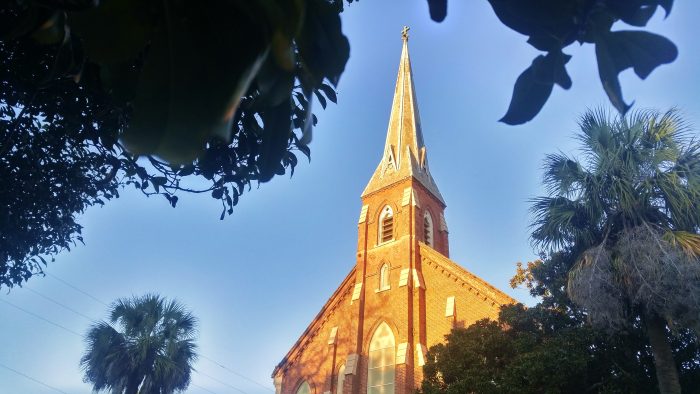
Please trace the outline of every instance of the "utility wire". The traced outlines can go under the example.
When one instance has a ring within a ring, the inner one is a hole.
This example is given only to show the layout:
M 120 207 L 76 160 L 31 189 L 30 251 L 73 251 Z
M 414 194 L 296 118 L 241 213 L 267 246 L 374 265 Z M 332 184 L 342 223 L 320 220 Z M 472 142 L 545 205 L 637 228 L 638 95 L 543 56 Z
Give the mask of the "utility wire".
M 50 324 L 68 332 L 81 338 L 83 337 L 83 335 L 60 324 L 54 322 L 39 315 L 21 307 L 2 298 L 0 298 L 0 301 L 9 305 L 34 317 Z
M 109 304 L 80 289 L 66 281 L 50 273 L 45 274 L 53 278 L 67 286 L 79 292 L 88 297 L 101 304 L 105 306 L 109 306 Z
M 69 394 L 68 393 L 48 384 L 41 381 L 26 374 L 8 366 L 2 363 L 0 363 L 0 367 L 2 367 L 14 373 L 34 382 L 44 386 L 59 393 L 65 394 Z
M 190 385 L 198 388 L 205 391 L 213 394 L 217 394 L 217 393 L 208 389 L 204 387 L 191 382 L 190 381 Z
M 274 392 L 275 390 L 242 374 L 203 354 L 199 354 L 199 357 L 208 361 L 218 366 L 228 372 L 245 380 L 261 387 L 269 391 Z M 58 281 L 80 293 L 105 306 L 109 306 L 110 305 L 74 285 L 50 273 L 46 273 L 46 275 L 50 276 Z M 66 306 L 55 301 L 51 301 L 59 305 L 92 321 L 96 321 L 95 320 L 73 310 L 73 309 Z M 44 296 L 42 297 L 49 298 Z
M 197 371 L 197 373 L 219 383 L 224 385 L 237 391 L 243 394 L 247 394 L 246 392 L 236 387 L 218 379 L 212 376 L 200 371 Z
M 25 286 L 25 289 L 51 302 L 77 315 L 93 323 L 97 321 L 96 320 L 70 307 L 64 304 L 59 302 L 52 298 L 32 289 Z
M 248 381 L 257 385 L 263 388 L 272 392 L 274 392 L 274 390 L 269 387 L 264 385 L 241 374 L 229 368 L 213 359 L 210 358 L 204 355 L 200 354 L 200 357 L 212 363 L 233 374 Z
M 83 336 L 75 331 L 68 328 L 60 324 L 54 322 L 15 304 L 0 298 L 0 301 L 5 303 L 23 312 L 48 323 L 63 330 L 82 338 Z M 36 382 L 61 393 L 68 394 L 61 390 L 46 384 L 19 371 L 13 369 L 1 363 L 0 366 L 1 366 L 26 378 Z M 246 393 L 237 388 L 203 373 L 193 369 L 194 372 L 198 373 L 218 382 L 226 385 L 239 391 L 244 394 Z M 214 394 L 216 393 L 206 388 L 193 383 L 189 384 L 193 386 Z M 52 300 L 52 301 L 68 310 L 78 313 L 71 308 Z M 45 298 L 50 299 L 50 297 L 42 296 Z M 86 317 L 93 321 L 95 320 Z

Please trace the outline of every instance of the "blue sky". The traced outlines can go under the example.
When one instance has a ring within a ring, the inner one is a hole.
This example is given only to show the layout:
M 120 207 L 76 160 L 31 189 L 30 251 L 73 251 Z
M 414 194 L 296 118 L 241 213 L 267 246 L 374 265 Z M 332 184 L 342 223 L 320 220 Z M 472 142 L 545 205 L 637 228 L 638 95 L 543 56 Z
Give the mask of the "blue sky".
M 558 151 L 575 153 L 576 119 L 586 108 L 608 103 L 597 76 L 592 46 L 572 46 L 567 52 L 574 56 L 567 67 L 574 83 L 569 92 L 556 88 L 547 105 L 534 121 L 514 128 L 496 122 L 506 111 L 515 80 L 538 53 L 525 43 L 525 38 L 501 25 L 486 2 L 450 0 L 447 20 L 439 25 L 429 20 L 426 1 L 416 0 L 408 2 L 363 0 L 346 8 L 342 25 L 351 42 L 351 56 L 338 90 L 339 103 L 319 112 L 319 126 L 315 128 L 311 164 L 301 163 L 292 179 L 280 176 L 244 195 L 233 215 L 219 222 L 220 205 L 207 197 L 182 195 L 177 209 L 170 208 L 164 198 L 147 198 L 130 190 L 102 208 L 91 208 L 81 217 L 86 245 L 60 255 L 47 269 L 52 276 L 32 278 L 26 288 L 0 293 L 0 363 L 69 393 L 89 393 L 78 364 L 84 348 L 82 337 L 91 321 L 38 295 L 36 291 L 93 319 L 105 317 L 106 304 L 120 297 L 155 292 L 182 301 L 199 317 L 200 353 L 223 364 L 227 370 L 204 359 L 199 360 L 190 393 L 271 393 L 231 371 L 271 387 L 270 373 L 355 263 L 357 220 L 361 205 L 359 196 L 381 157 L 401 47 L 400 31 L 403 25 L 411 26 L 409 46 L 431 171 L 447 203 L 446 217 L 450 231 L 451 259 L 522 301 L 532 304 L 525 291 L 508 289 L 516 261 L 527 261 L 536 257 L 528 241 L 528 199 L 544 193 L 540 185 L 543 155 Z M 700 54 L 695 17 L 700 14 L 699 2 L 679 1 L 666 21 L 659 11 L 648 28 L 672 39 L 681 51 L 675 63 L 659 68 L 643 83 L 629 70 L 620 75 L 626 101 L 635 101 L 635 108 L 677 106 L 692 124 L 700 125 Z M 0 393 L 51 393 L 56 392 L 0 367 Z M 9 302 L 64 327 L 55 326 L 5 303 Z M 97 301 L 55 279 L 62 279 L 101 301 Z

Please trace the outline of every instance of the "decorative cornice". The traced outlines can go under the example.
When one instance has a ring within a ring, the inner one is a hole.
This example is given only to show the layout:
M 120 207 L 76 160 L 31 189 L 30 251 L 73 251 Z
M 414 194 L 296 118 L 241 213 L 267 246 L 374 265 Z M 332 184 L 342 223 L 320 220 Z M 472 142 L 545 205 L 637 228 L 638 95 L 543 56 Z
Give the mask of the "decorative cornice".
M 421 259 L 426 265 L 431 266 L 436 269 L 441 269 L 441 272 L 449 277 L 453 277 L 477 292 L 478 295 L 484 297 L 484 301 L 490 300 L 492 304 L 496 304 L 502 306 L 519 302 L 489 283 L 438 252 L 423 242 L 419 242 L 419 247 Z
M 271 376 L 274 378 L 280 370 L 284 368 L 290 361 L 294 361 L 299 357 L 301 352 L 305 349 L 309 342 L 318 332 L 323 326 L 327 319 L 322 321 L 322 317 L 326 316 L 327 311 L 334 311 L 336 308 L 348 294 L 351 287 L 354 286 L 354 276 L 356 272 L 356 268 L 354 265 L 340 285 L 324 305 L 282 360 L 276 366 L 273 371 Z

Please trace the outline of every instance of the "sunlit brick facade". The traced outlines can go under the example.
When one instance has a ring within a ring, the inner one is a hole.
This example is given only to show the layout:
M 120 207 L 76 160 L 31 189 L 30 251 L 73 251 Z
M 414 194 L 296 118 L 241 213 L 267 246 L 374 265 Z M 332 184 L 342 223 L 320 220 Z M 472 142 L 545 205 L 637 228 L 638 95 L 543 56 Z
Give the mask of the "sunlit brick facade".
M 421 383 L 426 348 L 442 342 L 453 326 L 466 326 L 485 317 L 496 318 L 501 306 L 515 301 L 449 259 L 448 229 L 444 217 L 445 203 L 429 171 L 413 84 L 405 31 L 403 46 L 384 153 L 379 165 L 362 195 L 362 204 L 358 226 L 358 245 L 355 265 L 306 330 L 274 370 L 272 376 L 278 394 L 372 394 L 376 393 L 399 394 L 412 393 Z

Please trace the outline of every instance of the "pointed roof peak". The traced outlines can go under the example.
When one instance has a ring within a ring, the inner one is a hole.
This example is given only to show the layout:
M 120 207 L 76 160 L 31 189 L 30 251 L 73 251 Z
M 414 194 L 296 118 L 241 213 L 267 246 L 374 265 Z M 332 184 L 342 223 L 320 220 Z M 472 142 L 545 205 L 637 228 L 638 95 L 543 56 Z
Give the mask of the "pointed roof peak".
M 362 194 L 363 197 L 396 182 L 409 177 L 414 177 L 434 195 L 441 202 L 445 204 L 428 169 L 426 149 L 424 144 L 408 49 L 408 27 L 404 26 L 402 33 L 402 39 L 403 43 L 395 89 L 383 156 L 369 183 Z

